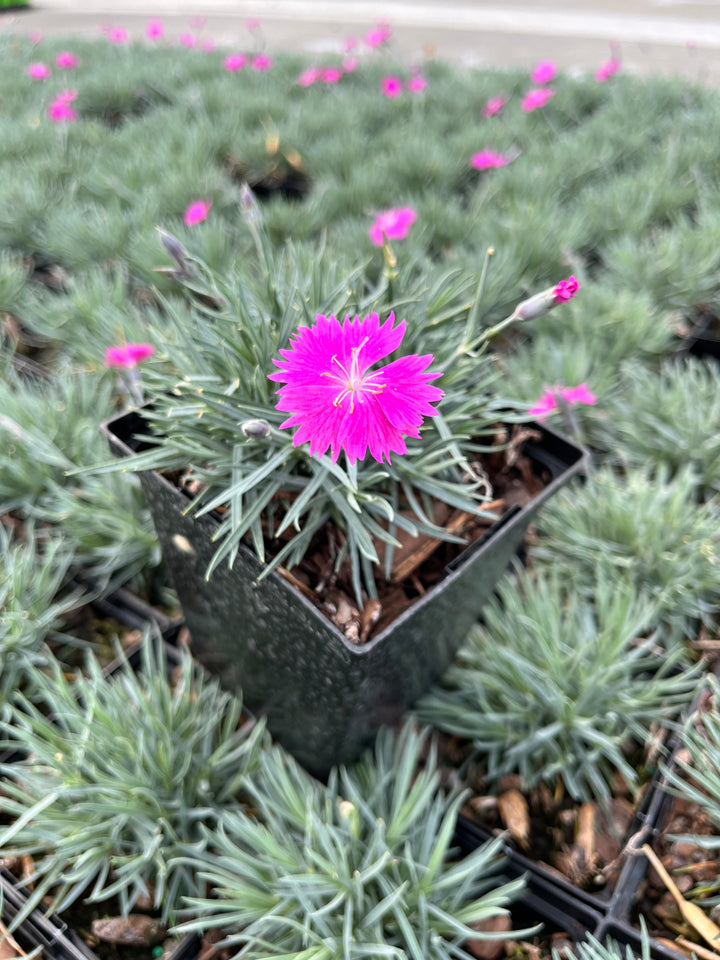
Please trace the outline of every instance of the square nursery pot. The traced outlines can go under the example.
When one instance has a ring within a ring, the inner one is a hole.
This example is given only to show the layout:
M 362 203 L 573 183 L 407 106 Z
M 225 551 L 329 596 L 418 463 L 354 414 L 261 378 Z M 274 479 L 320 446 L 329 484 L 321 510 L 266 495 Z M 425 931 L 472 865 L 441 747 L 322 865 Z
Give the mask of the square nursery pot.
M 204 576 L 216 548 L 212 540 L 218 522 L 212 516 L 195 517 L 184 514 L 188 497 L 157 472 L 141 472 L 140 479 L 190 633 L 193 656 L 229 689 L 241 689 L 248 709 L 266 716 L 270 732 L 312 773 L 323 778 L 334 764 L 353 761 L 383 724 L 393 724 L 448 666 L 495 585 L 520 546 L 525 533 L 540 506 L 587 463 L 587 451 L 544 426 L 536 426 L 541 439 L 523 446 L 535 472 L 549 481 L 529 505 L 512 508 L 446 568 L 446 576 L 385 629 L 362 645 L 353 644 L 306 598 L 275 571 L 259 582 L 263 567 L 249 547 L 240 547 L 233 569 L 221 564 L 208 582 Z M 103 425 L 114 453 L 122 458 L 145 449 L 149 428 L 140 411 L 132 411 Z

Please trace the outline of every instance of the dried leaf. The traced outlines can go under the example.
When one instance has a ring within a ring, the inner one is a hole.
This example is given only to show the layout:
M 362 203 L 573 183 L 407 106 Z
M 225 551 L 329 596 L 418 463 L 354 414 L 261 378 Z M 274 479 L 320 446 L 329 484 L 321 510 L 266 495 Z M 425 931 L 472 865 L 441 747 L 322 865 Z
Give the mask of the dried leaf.
M 506 938 L 478 939 L 467 940 L 464 946 L 466 951 L 479 960 L 496 960 L 504 954 Z M 509 915 L 500 915 L 472 924 L 473 928 L 482 933 L 496 934 L 511 931 L 512 921 Z
M 595 806 L 591 803 L 584 803 L 580 807 L 577 814 L 575 838 L 575 843 L 583 852 L 588 870 L 595 861 Z
M 530 824 L 529 810 L 526 798 L 519 790 L 513 788 L 500 794 L 497 799 L 498 812 L 504 825 L 509 831 L 513 839 L 526 850 L 529 844 Z
M 685 900 L 677 886 L 653 850 L 648 844 L 644 844 L 642 850 L 664 883 L 667 889 L 677 904 L 683 917 L 712 947 L 717 948 L 720 944 L 720 929 L 699 906 Z
M 151 946 L 159 942 L 165 936 L 165 926 L 158 921 L 150 917 L 140 914 L 132 914 L 126 917 L 119 916 L 93 920 L 91 927 L 93 935 L 103 941 L 115 944 L 129 946 Z

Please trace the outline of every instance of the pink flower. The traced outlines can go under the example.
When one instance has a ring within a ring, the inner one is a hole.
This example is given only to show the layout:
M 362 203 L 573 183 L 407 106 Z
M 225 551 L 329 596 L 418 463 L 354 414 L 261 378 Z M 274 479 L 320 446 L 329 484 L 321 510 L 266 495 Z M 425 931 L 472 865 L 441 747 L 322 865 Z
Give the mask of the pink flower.
M 130 343 L 118 346 L 108 347 L 105 352 L 105 356 L 104 365 L 108 367 L 120 367 L 131 369 L 155 353 L 155 349 L 152 345 L 144 343 Z
M 326 68 L 322 73 L 320 78 L 323 83 L 330 84 L 332 85 L 337 83 L 343 75 L 343 71 L 338 68 Z
M 419 73 L 412 76 L 406 83 L 407 90 L 413 93 L 421 93 L 427 86 L 427 80 Z
M 489 118 L 497 114 L 501 111 L 508 101 L 507 97 L 499 95 L 489 99 L 481 110 L 481 115 L 486 118 Z
M 314 67 L 310 67 L 301 72 L 297 80 L 298 86 L 307 87 L 315 83 L 322 76 L 323 72 L 321 68 Z
M 156 40 L 161 38 L 164 34 L 164 26 L 162 21 L 156 17 L 148 21 L 145 32 L 146 37 L 151 40 Z
M 78 119 L 78 115 L 75 109 L 69 105 L 77 96 L 77 90 L 67 90 L 60 93 L 50 105 L 47 110 L 47 116 L 53 123 L 74 122 Z
M 544 106 L 554 95 L 555 91 L 550 88 L 539 88 L 532 89 L 526 94 L 521 103 L 521 109 L 525 112 L 531 112 Z
M 29 36 L 30 42 L 34 45 L 41 43 L 43 39 L 43 34 L 39 31 L 36 30 L 31 32 Z
M 191 203 L 187 208 L 184 214 L 183 220 L 186 226 L 190 226 L 195 225 L 203 221 L 207 218 L 210 209 L 212 205 L 212 201 L 198 200 Z
M 354 57 L 349 55 L 345 56 L 342 62 L 342 68 L 345 73 L 350 73 L 354 72 L 358 65 L 358 60 Z
M 402 93 L 403 85 L 401 80 L 396 76 L 385 76 L 381 82 L 381 92 L 385 97 L 393 99 L 397 97 Z
M 197 41 L 196 35 L 191 32 L 185 32 L 180 35 L 179 39 L 179 43 L 189 49 L 195 48 Z
M 29 65 L 26 71 L 27 75 L 33 79 L 40 80 L 48 79 L 51 75 L 51 70 L 47 65 L 41 62 L 37 62 Z
M 589 405 L 595 405 L 597 402 L 597 397 L 589 389 L 585 382 L 575 387 L 565 388 L 561 388 L 560 395 L 565 402 L 572 405 L 578 403 Z
M 195 16 L 190 19 L 189 24 L 192 30 L 202 30 L 205 26 L 208 18 L 201 16 Z
M 555 411 L 558 406 L 558 402 L 555 393 L 552 389 L 547 389 L 541 396 L 535 405 L 528 410 L 528 414 L 536 418 L 541 421 L 547 419 L 548 415 Z
M 376 27 L 368 32 L 364 39 L 365 45 L 371 48 L 376 48 L 384 43 L 390 38 L 392 31 L 388 24 L 384 23 L 379 23 Z
M 263 72 L 271 70 L 273 66 L 273 60 L 269 55 L 263 54 L 257 54 L 251 59 L 250 68 L 254 71 L 259 72 Z
M 573 274 L 567 280 L 563 280 L 558 283 L 553 290 L 554 298 L 554 303 L 565 303 L 576 296 L 581 287 Z
M 380 463 L 392 453 L 404 454 L 407 450 L 404 437 L 418 438 L 424 417 L 435 416 L 436 410 L 430 405 L 443 397 L 443 391 L 428 383 L 443 374 L 425 372 L 433 361 L 432 354 L 402 357 L 376 370 L 370 370 L 371 366 L 397 349 L 405 333 L 405 320 L 394 327 L 394 312 L 381 326 L 377 312 L 361 319 L 346 317 L 343 325 L 333 316 L 317 315 L 315 326 L 299 328 L 290 340 L 290 349 L 279 350 L 283 359 L 273 361 L 281 370 L 269 375 L 269 379 L 285 384 L 276 391 L 280 400 L 275 409 L 291 414 L 279 428 L 298 427 L 293 439 L 294 447 L 310 441 L 310 456 L 322 456 L 330 448 L 332 460 L 336 462 L 342 449 L 349 463 L 364 459 L 368 450 L 372 458 Z
M 548 388 L 533 407 L 529 408 L 528 413 L 543 422 L 550 414 L 560 411 L 565 404 L 571 406 L 575 404 L 595 405 L 598 399 L 590 390 L 585 382 L 575 387 L 560 387 Z
M 66 103 L 58 100 L 50 104 L 47 111 L 47 115 L 50 120 L 56 123 L 69 122 L 75 122 L 78 118 L 77 111 Z
M 232 54 L 226 57 L 223 61 L 223 68 L 229 72 L 238 72 L 245 66 L 246 58 L 244 54 L 239 53 L 235 54 Z
M 78 67 L 79 61 L 75 55 L 68 51 L 63 51 L 58 53 L 55 59 L 56 66 L 60 69 L 74 69 Z
M 353 50 L 358 46 L 358 42 L 357 38 L 351 36 L 351 37 L 346 38 L 343 44 L 343 52 L 348 53 Z
M 201 41 L 201 48 L 203 52 L 208 53 L 212 53 L 215 49 L 215 41 L 211 38 L 206 38 Z
M 599 66 L 595 73 L 595 80 L 599 82 L 605 82 L 611 76 L 616 73 L 622 68 L 619 60 L 615 58 L 612 58 Z
M 417 217 L 416 211 L 409 207 L 391 209 L 379 213 L 369 231 L 369 236 L 373 244 L 379 247 L 383 246 L 385 240 L 402 240 L 407 236 L 412 225 Z
M 108 29 L 107 35 L 110 42 L 117 45 L 122 45 L 127 43 L 129 39 L 129 32 L 123 27 L 113 27 Z
M 548 61 L 542 61 L 536 65 L 531 74 L 532 84 L 541 85 L 551 82 L 555 77 L 557 73 L 555 62 L 547 60 Z
M 490 150 L 484 150 L 473 155 L 470 159 L 470 166 L 476 169 L 481 170 L 489 169 L 504 166 L 510 163 L 510 159 L 506 155 Z
M 245 26 L 247 30 L 251 33 L 259 28 L 260 22 L 258 18 L 247 18 L 245 21 Z

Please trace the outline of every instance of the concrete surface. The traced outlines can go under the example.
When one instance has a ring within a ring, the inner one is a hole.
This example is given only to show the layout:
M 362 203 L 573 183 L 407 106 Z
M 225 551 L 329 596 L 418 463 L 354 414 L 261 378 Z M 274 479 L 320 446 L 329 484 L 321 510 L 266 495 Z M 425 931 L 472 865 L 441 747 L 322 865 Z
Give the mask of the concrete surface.
M 105 25 L 126 27 L 132 38 L 142 38 L 149 17 L 162 17 L 168 40 L 173 41 L 190 29 L 226 48 L 247 49 L 259 39 L 269 51 L 298 51 L 312 55 L 341 51 L 346 37 L 360 37 L 378 21 L 388 21 L 394 30 L 389 49 L 397 57 L 414 62 L 432 54 L 471 66 L 531 66 L 542 58 L 554 59 L 562 68 L 579 73 L 593 70 L 616 49 L 628 73 L 676 75 L 720 85 L 720 0 L 693 2 L 678 0 L 522 0 L 489 4 L 465 0 L 278 0 L 36 0 L 30 9 L 0 12 L 0 34 L 38 32 L 44 35 L 98 35 Z M 253 38 L 245 21 L 256 17 L 261 25 Z M 195 24 L 196 17 L 204 20 L 201 28 Z

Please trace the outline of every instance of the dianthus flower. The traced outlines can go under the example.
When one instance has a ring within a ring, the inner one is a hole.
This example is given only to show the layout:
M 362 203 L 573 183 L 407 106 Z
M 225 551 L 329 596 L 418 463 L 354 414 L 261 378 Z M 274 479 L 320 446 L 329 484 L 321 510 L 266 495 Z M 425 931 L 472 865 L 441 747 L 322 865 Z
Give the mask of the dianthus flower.
M 338 83 L 343 75 L 343 71 L 340 69 L 333 66 L 322 71 L 320 79 L 324 83 L 332 85 Z
M 273 361 L 281 370 L 269 375 L 269 379 L 285 384 L 276 391 L 280 400 L 275 409 L 291 414 L 279 428 L 298 427 L 293 439 L 294 447 L 310 442 L 310 456 L 322 456 L 330 448 L 332 460 L 336 462 L 342 449 L 351 464 L 369 454 L 376 461 L 390 460 L 390 453 L 404 454 L 407 450 L 404 437 L 419 438 L 423 418 L 437 414 L 431 404 L 442 399 L 443 391 L 428 382 L 443 374 L 426 372 L 433 360 L 432 355 L 402 357 L 378 369 L 370 370 L 371 366 L 398 348 L 405 331 L 405 320 L 396 326 L 393 312 L 382 325 L 376 312 L 362 319 L 346 317 L 343 325 L 333 316 L 317 315 L 313 327 L 300 327 L 291 339 L 290 349 L 279 350 L 283 359 Z
M 546 104 L 554 95 L 554 91 L 550 88 L 539 88 L 532 89 L 526 94 L 521 103 L 521 109 L 525 112 L 531 112 L 546 105 Z
M 245 66 L 246 60 L 246 56 L 240 53 L 231 54 L 224 58 L 223 63 L 223 68 L 229 72 L 238 72 Z
M 107 30 L 107 37 L 110 42 L 117 45 L 122 45 L 127 43 L 129 39 L 129 34 L 127 29 L 117 26 L 119 27 L 112 27 Z
M 383 246 L 385 240 L 402 240 L 408 235 L 410 228 L 417 218 L 415 210 L 410 207 L 392 209 L 379 213 L 369 231 L 369 236 L 373 244 L 379 247 Z
M 481 115 L 486 118 L 489 118 L 499 113 L 507 103 L 508 98 L 501 95 L 499 95 L 489 99 L 481 110 Z
M 123 345 L 108 347 L 105 352 L 105 357 L 104 364 L 108 367 L 120 367 L 128 369 L 133 369 L 141 362 L 153 355 L 156 349 L 151 345 L 146 343 L 128 343 Z
M 47 110 L 47 115 L 50 120 L 55 123 L 74 122 L 78 119 L 78 115 L 76 111 L 70 104 L 77 96 L 77 90 L 67 90 L 58 94 Z
M 146 37 L 151 40 L 156 40 L 161 38 L 164 34 L 164 27 L 163 23 L 160 19 L 154 18 L 149 20 L 145 30 Z
M 556 64 L 552 61 L 547 60 L 539 62 L 531 73 L 531 79 L 534 84 L 541 85 L 548 83 L 554 79 L 557 73 Z
M 421 93 L 427 86 L 427 80 L 420 74 L 416 72 L 406 83 L 406 89 L 412 93 Z
M 298 77 L 297 84 L 303 87 L 307 87 L 319 80 L 323 73 L 322 69 L 318 67 L 309 67 L 302 71 Z
M 599 66 L 595 73 L 595 80 L 599 82 L 604 82 L 611 76 L 619 71 L 621 67 L 620 61 L 615 58 L 612 58 Z
M 575 297 L 581 286 L 573 274 L 568 279 L 560 281 L 554 288 L 554 303 L 564 303 Z
M 510 163 L 510 159 L 506 155 L 490 150 L 483 150 L 471 156 L 470 161 L 470 166 L 479 170 L 485 170 L 504 166 Z
M 263 72 L 271 70 L 273 66 L 273 60 L 269 55 L 263 54 L 257 54 L 251 59 L 250 68 L 254 71 L 259 72 Z
M 371 48 L 376 48 L 384 43 L 390 38 L 392 31 L 388 24 L 381 23 L 367 33 L 364 39 L 365 45 Z
M 380 88 L 383 95 L 388 98 L 392 99 L 396 98 L 402 93 L 403 85 L 399 77 L 393 75 L 382 77 Z
M 60 69 L 74 69 L 78 67 L 79 61 L 75 55 L 68 51 L 62 51 L 57 54 L 55 60 L 56 66 Z
M 40 80 L 48 79 L 51 75 L 51 70 L 45 63 L 39 62 L 30 64 L 27 68 L 27 75 L 33 79 Z
M 593 405 L 597 404 L 597 398 L 589 389 L 585 382 L 575 387 L 561 387 L 547 388 L 535 405 L 528 409 L 528 413 L 542 422 L 551 414 L 560 410 L 563 404 L 570 405 L 578 404 Z
M 207 218 L 210 209 L 212 205 L 212 201 L 198 200 L 191 203 L 187 208 L 184 214 L 183 220 L 186 226 L 192 226 L 203 221 Z

